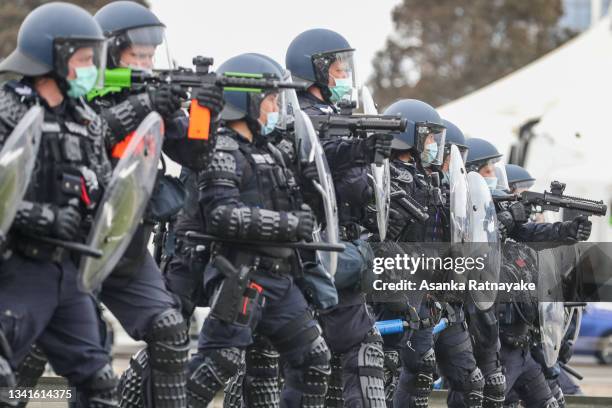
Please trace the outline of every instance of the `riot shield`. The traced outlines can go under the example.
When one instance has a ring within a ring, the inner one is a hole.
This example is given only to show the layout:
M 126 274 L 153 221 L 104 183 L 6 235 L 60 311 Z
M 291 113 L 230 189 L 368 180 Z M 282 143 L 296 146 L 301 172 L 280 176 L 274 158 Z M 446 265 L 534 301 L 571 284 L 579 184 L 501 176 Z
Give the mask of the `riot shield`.
M 456 145 L 451 145 L 449 169 L 450 201 L 451 239 L 451 243 L 463 244 L 468 242 L 472 242 L 472 220 L 471 201 L 468 189 L 467 173 L 465 169 L 462 157 Z
M 543 249 L 538 252 L 538 307 L 540 334 L 543 352 L 545 361 L 548 367 L 552 367 L 556 362 L 558 357 L 562 340 L 565 334 L 566 326 L 566 320 L 564 302 L 554 300 L 562 300 L 562 289 L 558 253 L 553 249 Z
M 122 157 L 115 168 L 110 182 L 99 205 L 86 244 L 102 251 L 103 256 L 98 259 L 83 257 L 80 262 L 78 284 L 80 290 L 88 292 L 95 290 L 112 271 L 128 246 L 141 220 L 155 184 L 158 163 L 161 152 L 164 131 L 162 118 L 154 111 L 147 116 L 134 133 Z
M 552 367 L 557 361 L 562 341 L 564 336 L 565 318 L 564 302 L 539 302 L 538 307 L 540 327 L 540 334 L 545 363 L 548 367 Z
M 477 266 L 469 271 L 469 279 L 475 284 L 475 288 L 470 289 L 470 294 L 477 308 L 481 310 L 487 310 L 494 304 L 498 291 L 485 287 L 487 282 L 499 282 L 499 278 L 501 266 L 501 245 L 497 225 L 496 211 L 489 188 L 481 175 L 476 172 L 470 172 L 467 176 L 469 192 L 472 206 L 472 217 L 471 230 L 472 240 L 468 246 L 470 257 L 475 260 Z
M 389 216 L 390 206 L 390 166 L 388 158 L 384 158 L 381 164 L 371 163 L 371 171 L 373 180 L 374 188 L 378 230 L 381 241 L 385 240 Z M 378 111 L 368 88 L 363 86 L 361 92 L 364 114 L 371 115 L 377 115 Z
M 320 224 L 314 234 L 314 240 L 321 242 L 325 242 L 335 244 L 339 243 L 338 218 L 338 212 L 334 187 L 331 173 L 323 149 L 320 144 L 315 130 L 307 114 L 300 110 L 297 104 L 298 109 L 293 108 L 294 122 L 294 126 L 296 138 L 299 142 L 298 150 L 302 160 L 308 163 L 314 162 L 316 166 L 319 180 L 312 183 L 321 195 L 322 202 L 325 215 L 325 231 Z M 338 256 L 337 252 L 317 251 L 318 257 L 329 273 L 334 276 L 336 271 Z
M 42 124 L 44 117 L 44 110 L 39 106 L 34 106 L 26 113 L 8 137 L 0 151 L 0 243 L 9 231 L 19 204 L 25 195 L 31 174 L 34 168 L 42 131 Z

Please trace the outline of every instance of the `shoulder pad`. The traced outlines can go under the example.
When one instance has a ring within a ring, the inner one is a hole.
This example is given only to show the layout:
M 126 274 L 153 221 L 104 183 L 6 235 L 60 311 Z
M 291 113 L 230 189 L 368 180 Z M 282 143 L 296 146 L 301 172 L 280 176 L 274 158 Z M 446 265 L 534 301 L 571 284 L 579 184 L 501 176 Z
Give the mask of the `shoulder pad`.
M 413 176 L 409 170 L 399 170 L 397 174 L 396 179 L 398 182 L 407 184 L 412 183 L 414 179 Z
M 227 151 L 235 151 L 239 149 L 239 145 L 238 142 L 228 135 L 219 135 L 216 142 L 215 148 L 216 150 Z
M 35 97 L 35 92 L 30 86 L 14 80 L 6 82 L 3 88 L 7 91 L 12 93 L 16 95 L 21 98 L 25 98 L 27 99 Z
M 0 91 L 0 121 L 5 125 L 11 128 L 15 127 L 19 121 L 28 110 L 28 106 L 22 101 L 20 97 L 7 83 Z

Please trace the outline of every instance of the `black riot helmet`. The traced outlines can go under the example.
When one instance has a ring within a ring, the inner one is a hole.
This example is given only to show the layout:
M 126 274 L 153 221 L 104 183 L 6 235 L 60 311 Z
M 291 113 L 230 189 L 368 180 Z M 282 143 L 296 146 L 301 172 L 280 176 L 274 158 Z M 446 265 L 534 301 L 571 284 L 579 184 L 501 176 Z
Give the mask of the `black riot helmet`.
M 505 164 L 506 173 L 508 178 L 508 183 L 511 190 L 522 189 L 530 189 L 534 185 L 536 180 L 527 170 L 520 166 L 513 164 Z
M 61 2 L 54 2 L 42 5 L 31 11 L 21 24 L 18 35 L 16 49 L 6 58 L 0 62 L 0 72 L 11 72 L 31 77 L 51 74 L 60 79 L 65 79 L 70 73 L 68 62 L 73 56 L 81 58 L 81 53 L 95 65 L 98 73 L 105 67 L 105 39 L 99 25 L 87 11 L 75 5 Z M 75 56 L 78 51 L 79 55 Z
M 283 89 L 260 92 L 250 91 L 246 90 L 224 90 L 225 105 L 220 118 L 226 121 L 245 120 L 253 132 L 264 135 L 269 133 L 284 119 L 280 116 L 283 112 L 281 104 L 286 98 L 282 98 Z M 274 76 L 280 80 L 286 73 L 277 62 L 266 56 L 254 53 L 246 53 L 231 58 L 219 66 L 217 70 L 217 74 L 232 73 L 238 73 L 268 75 Z M 268 115 L 267 119 L 262 119 L 260 109 L 263 102 L 276 104 L 276 114 Z M 276 123 L 269 123 L 274 115 Z
M 466 160 L 468 152 L 468 148 L 466 144 L 466 139 L 462 131 L 453 123 L 447 120 L 443 119 L 442 121 L 446 129 L 445 146 L 445 155 L 450 154 L 450 148 L 452 145 L 456 145 L 462 157 L 464 164 Z
M 356 94 L 357 84 L 354 66 L 354 50 L 343 36 L 331 30 L 318 28 L 305 31 L 297 36 L 290 44 L 286 54 L 285 65 L 295 78 L 317 86 L 321 91 L 322 95 L 327 102 L 334 104 L 341 102 L 357 102 Z
M 468 153 L 466 161 L 466 167 L 468 171 L 478 171 L 485 165 L 498 163 L 501 159 L 502 155 L 493 144 L 483 139 L 477 138 L 469 138 L 466 142 L 468 149 Z
M 137 69 L 170 68 L 171 64 L 167 44 L 165 40 L 165 25 L 158 19 L 156 15 L 147 8 L 132 1 L 115 1 L 101 8 L 94 16 L 108 39 L 108 63 L 110 67 L 128 67 Z M 130 53 L 129 57 L 131 61 L 122 61 L 122 56 L 126 50 Z
M 483 139 L 477 138 L 469 138 L 466 142 L 468 149 L 468 153 L 466 161 L 466 171 L 473 171 L 481 173 L 487 182 L 488 186 L 493 190 L 500 190 L 505 191 L 509 189 L 505 166 L 501 163 L 502 155 L 493 144 Z
M 415 156 L 420 157 L 421 161 L 424 166 L 442 164 L 443 152 L 446 130 L 441 118 L 435 109 L 430 105 L 419 100 L 411 99 L 403 99 L 394 103 L 384 111 L 384 115 L 397 115 L 407 120 L 408 124 L 405 131 L 400 133 L 395 134 L 392 143 L 392 149 L 398 151 L 404 151 L 409 150 L 416 154 Z

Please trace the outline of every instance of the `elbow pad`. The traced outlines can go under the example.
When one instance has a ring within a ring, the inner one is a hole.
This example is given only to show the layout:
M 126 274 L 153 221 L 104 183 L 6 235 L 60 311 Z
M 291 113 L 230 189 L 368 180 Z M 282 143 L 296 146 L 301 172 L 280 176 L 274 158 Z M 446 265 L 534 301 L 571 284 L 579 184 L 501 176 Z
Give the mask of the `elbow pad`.
M 106 144 L 109 149 L 124 139 L 129 133 L 133 132 L 147 115 L 153 111 L 152 105 L 148 94 L 145 92 L 139 94 L 130 96 L 127 100 L 117 105 L 102 111 L 100 116 L 108 123 L 107 131 L 105 136 Z
M 241 207 L 230 205 L 222 205 L 215 208 L 207 219 L 207 223 L 208 231 L 213 234 L 229 238 L 248 240 L 281 241 L 296 241 L 299 221 L 298 217 L 288 212 L 280 212 L 262 209 L 254 207 Z

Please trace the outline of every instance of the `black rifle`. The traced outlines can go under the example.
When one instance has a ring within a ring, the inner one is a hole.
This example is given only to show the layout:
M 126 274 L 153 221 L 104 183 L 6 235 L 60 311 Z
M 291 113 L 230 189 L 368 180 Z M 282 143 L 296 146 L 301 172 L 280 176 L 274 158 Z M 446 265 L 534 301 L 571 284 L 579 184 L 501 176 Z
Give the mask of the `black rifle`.
M 587 216 L 595 215 L 596 216 L 605 216 L 608 207 L 601 201 L 592 200 L 571 196 L 563 195 L 566 184 L 556 181 L 552 181 L 550 191 L 545 191 L 542 193 L 527 191 L 522 192 L 520 196 L 512 195 L 493 196 L 493 200 L 497 203 L 520 200 L 525 205 L 529 205 L 539 207 L 542 211 L 546 210 L 558 212 L 560 208 L 573 210 Z
M 387 133 L 402 132 L 406 130 L 407 124 L 407 120 L 403 119 L 398 116 L 386 115 L 368 115 L 358 114 L 348 115 L 329 114 L 325 115 L 315 115 L 309 116 L 312 122 L 314 127 L 322 138 L 334 136 L 350 136 L 363 138 L 367 137 L 372 133 Z M 381 165 L 383 160 L 383 156 L 376 152 L 375 157 L 375 164 Z

